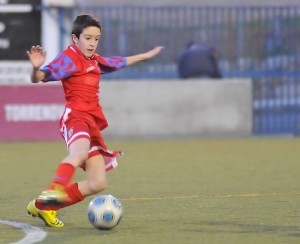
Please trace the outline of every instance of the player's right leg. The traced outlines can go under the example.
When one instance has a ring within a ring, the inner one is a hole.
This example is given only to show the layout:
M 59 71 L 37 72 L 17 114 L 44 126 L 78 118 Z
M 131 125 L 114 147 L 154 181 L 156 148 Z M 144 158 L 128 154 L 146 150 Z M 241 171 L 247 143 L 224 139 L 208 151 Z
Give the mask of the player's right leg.
M 41 210 L 36 207 L 35 202 L 37 201 L 33 200 L 31 201 L 30 201 L 27 207 L 27 212 L 34 217 L 38 217 L 44 221 L 47 226 L 53 227 L 60 228 L 64 226 L 64 223 L 56 217 L 56 211 L 50 210 Z
M 117 163 L 115 161 L 114 163 L 108 162 L 106 163 L 102 155 L 99 152 L 98 154 L 91 156 L 86 162 L 84 166 L 84 170 L 86 171 L 87 176 L 87 180 L 71 184 L 65 188 L 66 193 L 68 194 L 69 200 L 60 204 L 56 206 L 51 206 L 51 210 L 57 210 L 75 204 L 84 200 L 88 196 L 92 195 L 101 191 L 105 189 L 106 185 L 106 171 L 116 167 Z
M 65 187 L 70 184 L 70 182 L 74 174 L 76 166 L 78 167 L 85 162 L 88 158 L 90 143 L 89 139 L 85 138 L 78 138 L 70 145 L 69 149 L 69 153 L 68 155 L 59 166 L 56 172 L 56 176 L 48 189 L 44 191 L 38 196 L 37 200 L 38 204 L 42 204 L 44 206 L 58 206 L 62 203 L 67 202 L 69 199 L 68 195 L 65 190 Z

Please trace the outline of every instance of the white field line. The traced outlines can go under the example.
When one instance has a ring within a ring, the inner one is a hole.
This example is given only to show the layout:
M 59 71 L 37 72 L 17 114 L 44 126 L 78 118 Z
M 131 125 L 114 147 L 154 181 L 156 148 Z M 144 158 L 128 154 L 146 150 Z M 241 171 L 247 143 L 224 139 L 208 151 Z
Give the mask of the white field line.
M 26 233 L 24 234 L 26 234 L 24 238 L 16 242 L 12 243 L 13 244 L 31 244 L 39 242 L 45 239 L 47 235 L 47 233 L 41 229 L 37 227 L 32 226 L 25 223 L 9 221 L 7 220 L 0 219 L 0 224 L 4 224 L 7 225 L 20 229 Z

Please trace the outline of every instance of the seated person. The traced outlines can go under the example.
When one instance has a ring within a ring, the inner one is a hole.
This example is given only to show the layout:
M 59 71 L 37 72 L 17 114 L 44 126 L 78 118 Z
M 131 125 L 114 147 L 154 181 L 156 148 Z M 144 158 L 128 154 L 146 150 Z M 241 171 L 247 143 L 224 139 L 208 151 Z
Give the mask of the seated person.
M 192 78 L 201 77 L 220 78 L 222 77 L 219 70 L 217 62 L 216 52 L 212 49 L 199 44 L 195 44 L 191 42 L 187 45 L 187 49 L 183 52 L 179 58 L 178 63 L 178 72 L 180 78 Z

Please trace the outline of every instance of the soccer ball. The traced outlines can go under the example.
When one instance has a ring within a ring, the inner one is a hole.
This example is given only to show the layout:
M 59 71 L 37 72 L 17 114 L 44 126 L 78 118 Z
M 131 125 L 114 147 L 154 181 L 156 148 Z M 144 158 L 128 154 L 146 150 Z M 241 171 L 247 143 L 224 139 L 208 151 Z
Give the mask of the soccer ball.
M 102 230 L 108 230 L 113 228 L 119 224 L 122 218 L 122 215 L 123 211 L 122 206 L 118 199 L 111 195 L 100 195 L 91 200 L 88 207 L 88 219 L 91 224 L 96 228 Z

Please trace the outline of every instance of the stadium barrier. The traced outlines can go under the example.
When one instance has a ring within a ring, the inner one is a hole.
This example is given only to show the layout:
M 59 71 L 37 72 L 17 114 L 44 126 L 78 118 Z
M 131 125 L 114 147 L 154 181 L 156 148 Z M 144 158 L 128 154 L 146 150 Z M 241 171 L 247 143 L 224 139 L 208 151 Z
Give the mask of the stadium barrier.
M 184 81 L 172 80 L 142 80 L 138 82 L 129 80 L 119 81 L 102 82 L 100 94 L 103 108 L 109 122 L 109 127 L 104 132 L 105 137 L 109 139 L 161 139 L 184 138 L 215 137 L 221 137 L 228 136 L 233 137 L 248 136 L 252 135 L 252 82 L 248 79 L 208 80 L 195 80 Z M 61 139 L 58 123 L 64 108 L 64 99 L 61 85 L 53 85 L 37 84 L 33 85 L 0 86 L 1 99 L 0 122 L 1 126 L 0 133 L 0 141 L 48 141 Z

